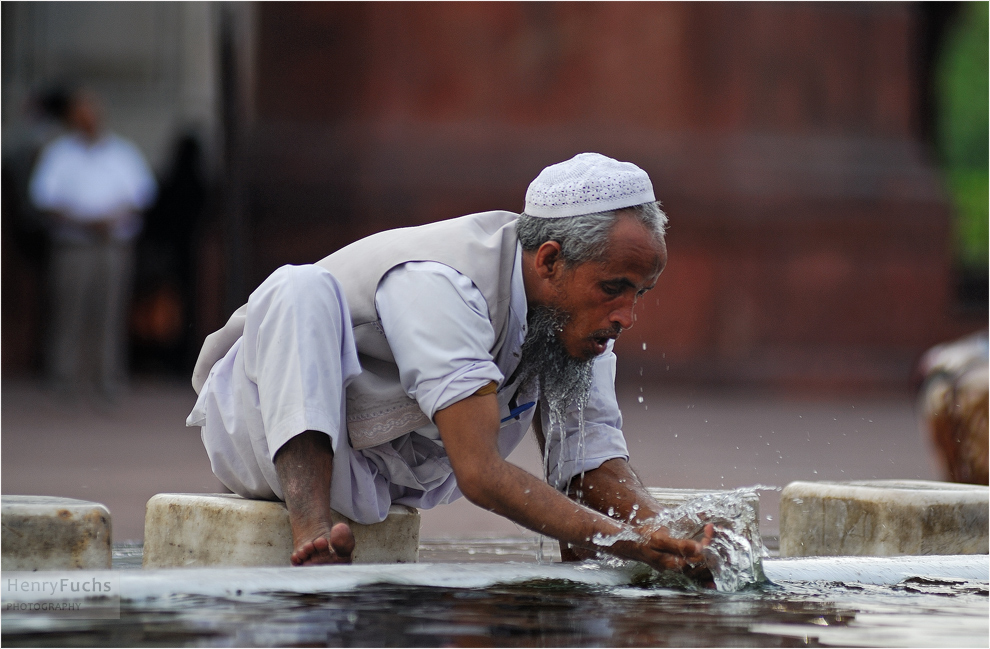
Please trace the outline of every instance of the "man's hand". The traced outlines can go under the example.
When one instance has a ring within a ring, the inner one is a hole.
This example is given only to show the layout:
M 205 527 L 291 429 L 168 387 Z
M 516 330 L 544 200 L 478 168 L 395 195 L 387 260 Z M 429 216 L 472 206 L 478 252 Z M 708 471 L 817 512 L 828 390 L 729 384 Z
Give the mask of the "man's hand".
M 119 210 L 111 213 L 100 219 L 92 221 L 80 221 L 61 211 L 44 211 L 45 216 L 54 224 L 69 224 L 90 233 L 98 241 L 103 242 L 111 240 L 114 229 L 122 222 L 134 217 L 134 212 L 129 210 Z
M 714 526 L 710 524 L 704 526 L 700 540 L 670 538 L 667 528 L 658 528 L 650 534 L 644 552 L 655 555 L 653 561 L 645 561 L 651 565 L 659 564 L 663 569 L 682 572 L 705 587 L 714 588 L 713 578 L 703 553 L 704 549 L 710 545 L 714 532 Z
M 469 397 L 438 412 L 434 417 L 461 491 L 472 503 L 499 514 L 534 531 L 553 537 L 575 548 L 582 548 L 590 553 L 604 552 L 624 558 L 642 561 L 659 570 L 676 570 L 697 576 L 706 584 L 710 579 L 702 552 L 711 538 L 710 525 L 699 541 L 672 539 L 667 530 L 648 526 L 646 517 L 636 515 L 639 507 L 626 484 L 628 477 L 639 484 L 630 470 L 627 477 L 620 464 L 599 475 L 604 480 L 585 482 L 584 487 L 590 492 L 597 490 L 604 498 L 596 497 L 592 500 L 615 503 L 614 492 L 626 496 L 618 512 L 624 520 L 617 520 L 591 508 L 562 494 L 538 478 L 505 461 L 498 453 L 497 438 L 499 427 L 498 405 L 494 394 Z M 624 538 L 609 545 L 597 544 L 594 539 L 607 539 L 611 537 Z
M 654 500 L 624 459 L 613 459 L 605 462 L 598 468 L 575 477 L 569 486 L 568 492 L 573 499 L 601 512 L 607 512 L 619 520 L 630 522 L 645 540 L 639 547 L 628 551 L 642 554 L 638 559 L 658 569 L 680 571 L 702 585 L 714 587 L 711 572 L 703 555 L 703 551 L 711 542 L 714 531 L 713 525 L 706 525 L 696 539 L 675 539 L 670 536 L 667 528 L 657 526 L 652 522 L 661 511 L 660 505 Z M 580 550 L 562 545 L 562 556 L 565 560 L 586 558 L 589 554 Z

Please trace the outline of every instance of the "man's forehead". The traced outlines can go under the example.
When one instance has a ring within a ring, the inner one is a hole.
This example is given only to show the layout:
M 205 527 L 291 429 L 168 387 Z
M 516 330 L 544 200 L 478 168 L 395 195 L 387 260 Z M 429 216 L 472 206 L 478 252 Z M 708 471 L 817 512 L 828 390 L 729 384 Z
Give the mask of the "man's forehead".
M 651 230 L 648 225 L 634 218 L 627 217 L 619 220 L 611 230 L 602 265 L 609 268 L 614 272 L 634 272 L 642 274 L 659 275 L 667 262 L 667 251 L 663 235 Z
M 619 283 L 625 282 L 638 287 L 655 285 L 666 264 L 666 253 L 664 249 L 656 247 L 644 247 L 636 250 L 627 248 L 608 255 L 603 259 L 597 262 L 588 262 L 597 279 Z

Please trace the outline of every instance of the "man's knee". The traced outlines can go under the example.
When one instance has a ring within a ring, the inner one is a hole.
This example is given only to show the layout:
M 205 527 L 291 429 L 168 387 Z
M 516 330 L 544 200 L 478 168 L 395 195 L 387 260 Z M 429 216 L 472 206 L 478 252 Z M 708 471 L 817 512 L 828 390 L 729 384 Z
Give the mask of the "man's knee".
M 343 290 L 336 278 L 327 270 L 319 266 L 308 264 L 306 265 L 289 265 L 283 266 L 274 272 L 269 279 L 278 285 L 283 298 L 300 299 L 312 306 L 319 304 L 329 311 L 345 313 L 347 309 Z
M 302 265 L 285 265 L 276 270 L 271 277 L 277 278 L 287 286 L 300 290 L 326 288 L 332 287 L 339 290 L 339 284 L 336 279 L 328 270 L 314 264 L 306 264 Z

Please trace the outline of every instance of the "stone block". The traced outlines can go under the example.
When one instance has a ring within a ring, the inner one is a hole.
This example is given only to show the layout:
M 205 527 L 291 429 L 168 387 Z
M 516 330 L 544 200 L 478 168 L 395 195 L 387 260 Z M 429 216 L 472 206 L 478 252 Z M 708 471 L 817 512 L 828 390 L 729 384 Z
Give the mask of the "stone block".
M 245 499 L 233 494 L 158 494 L 148 501 L 146 509 L 143 566 L 149 568 L 222 566 L 289 566 L 292 549 L 292 539 L 288 513 L 283 502 Z M 346 522 L 351 526 L 355 539 L 354 563 L 415 563 L 418 558 L 420 518 L 417 509 L 393 504 L 386 520 L 373 525 L 360 525 L 333 511 L 333 523 Z
M 782 490 L 780 505 L 780 557 L 817 556 L 882 556 L 988 554 L 988 518 L 990 489 L 986 486 L 911 480 L 873 480 L 841 482 L 793 482 Z
M 0 545 L 2 549 L 2 571 L 79 570 L 110 569 L 112 556 L 111 517 L 109 510 L 102 504 L 77 499 L 43 496 L 3 495 L 0 517 Z

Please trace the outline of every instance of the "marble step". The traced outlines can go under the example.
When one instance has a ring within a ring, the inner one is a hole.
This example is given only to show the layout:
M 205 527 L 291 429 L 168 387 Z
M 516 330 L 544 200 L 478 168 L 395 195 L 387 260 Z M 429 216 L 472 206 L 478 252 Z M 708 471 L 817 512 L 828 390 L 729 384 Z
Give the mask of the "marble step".
M 914 480 L 870 480 L 841 482 L 793 482 L 782 490 L 780 502 L 780 557 L 822 556 L 882 556 L 988 554 L 988 512 L 990 508 L 990 490 L 986 486 Z
M 109 511 L 103 504 L 75 499 L 49 496 L 3 495 L 0 517 L 0 546 L 0 559 L 3 571 L 68 570 L 89 570 L 110 569 L 112 541 L 111 516 Z
M 149 568 L 224 566 L 288 566 L 293 547 L 288 513 L 283 502 L 245 499 L 233 494 L 189 494 L 167 493 L 156 495 L 148 501 L 146 509 L 143 566 Z M 334 512 L 332 522 L 347 522 L 351 526 L 355 539 L 354 563 L 415 563 L 418 558 L 420 518 L 417 509 L 393 504 L 386 520 L 372 525 L 357 524 Z

